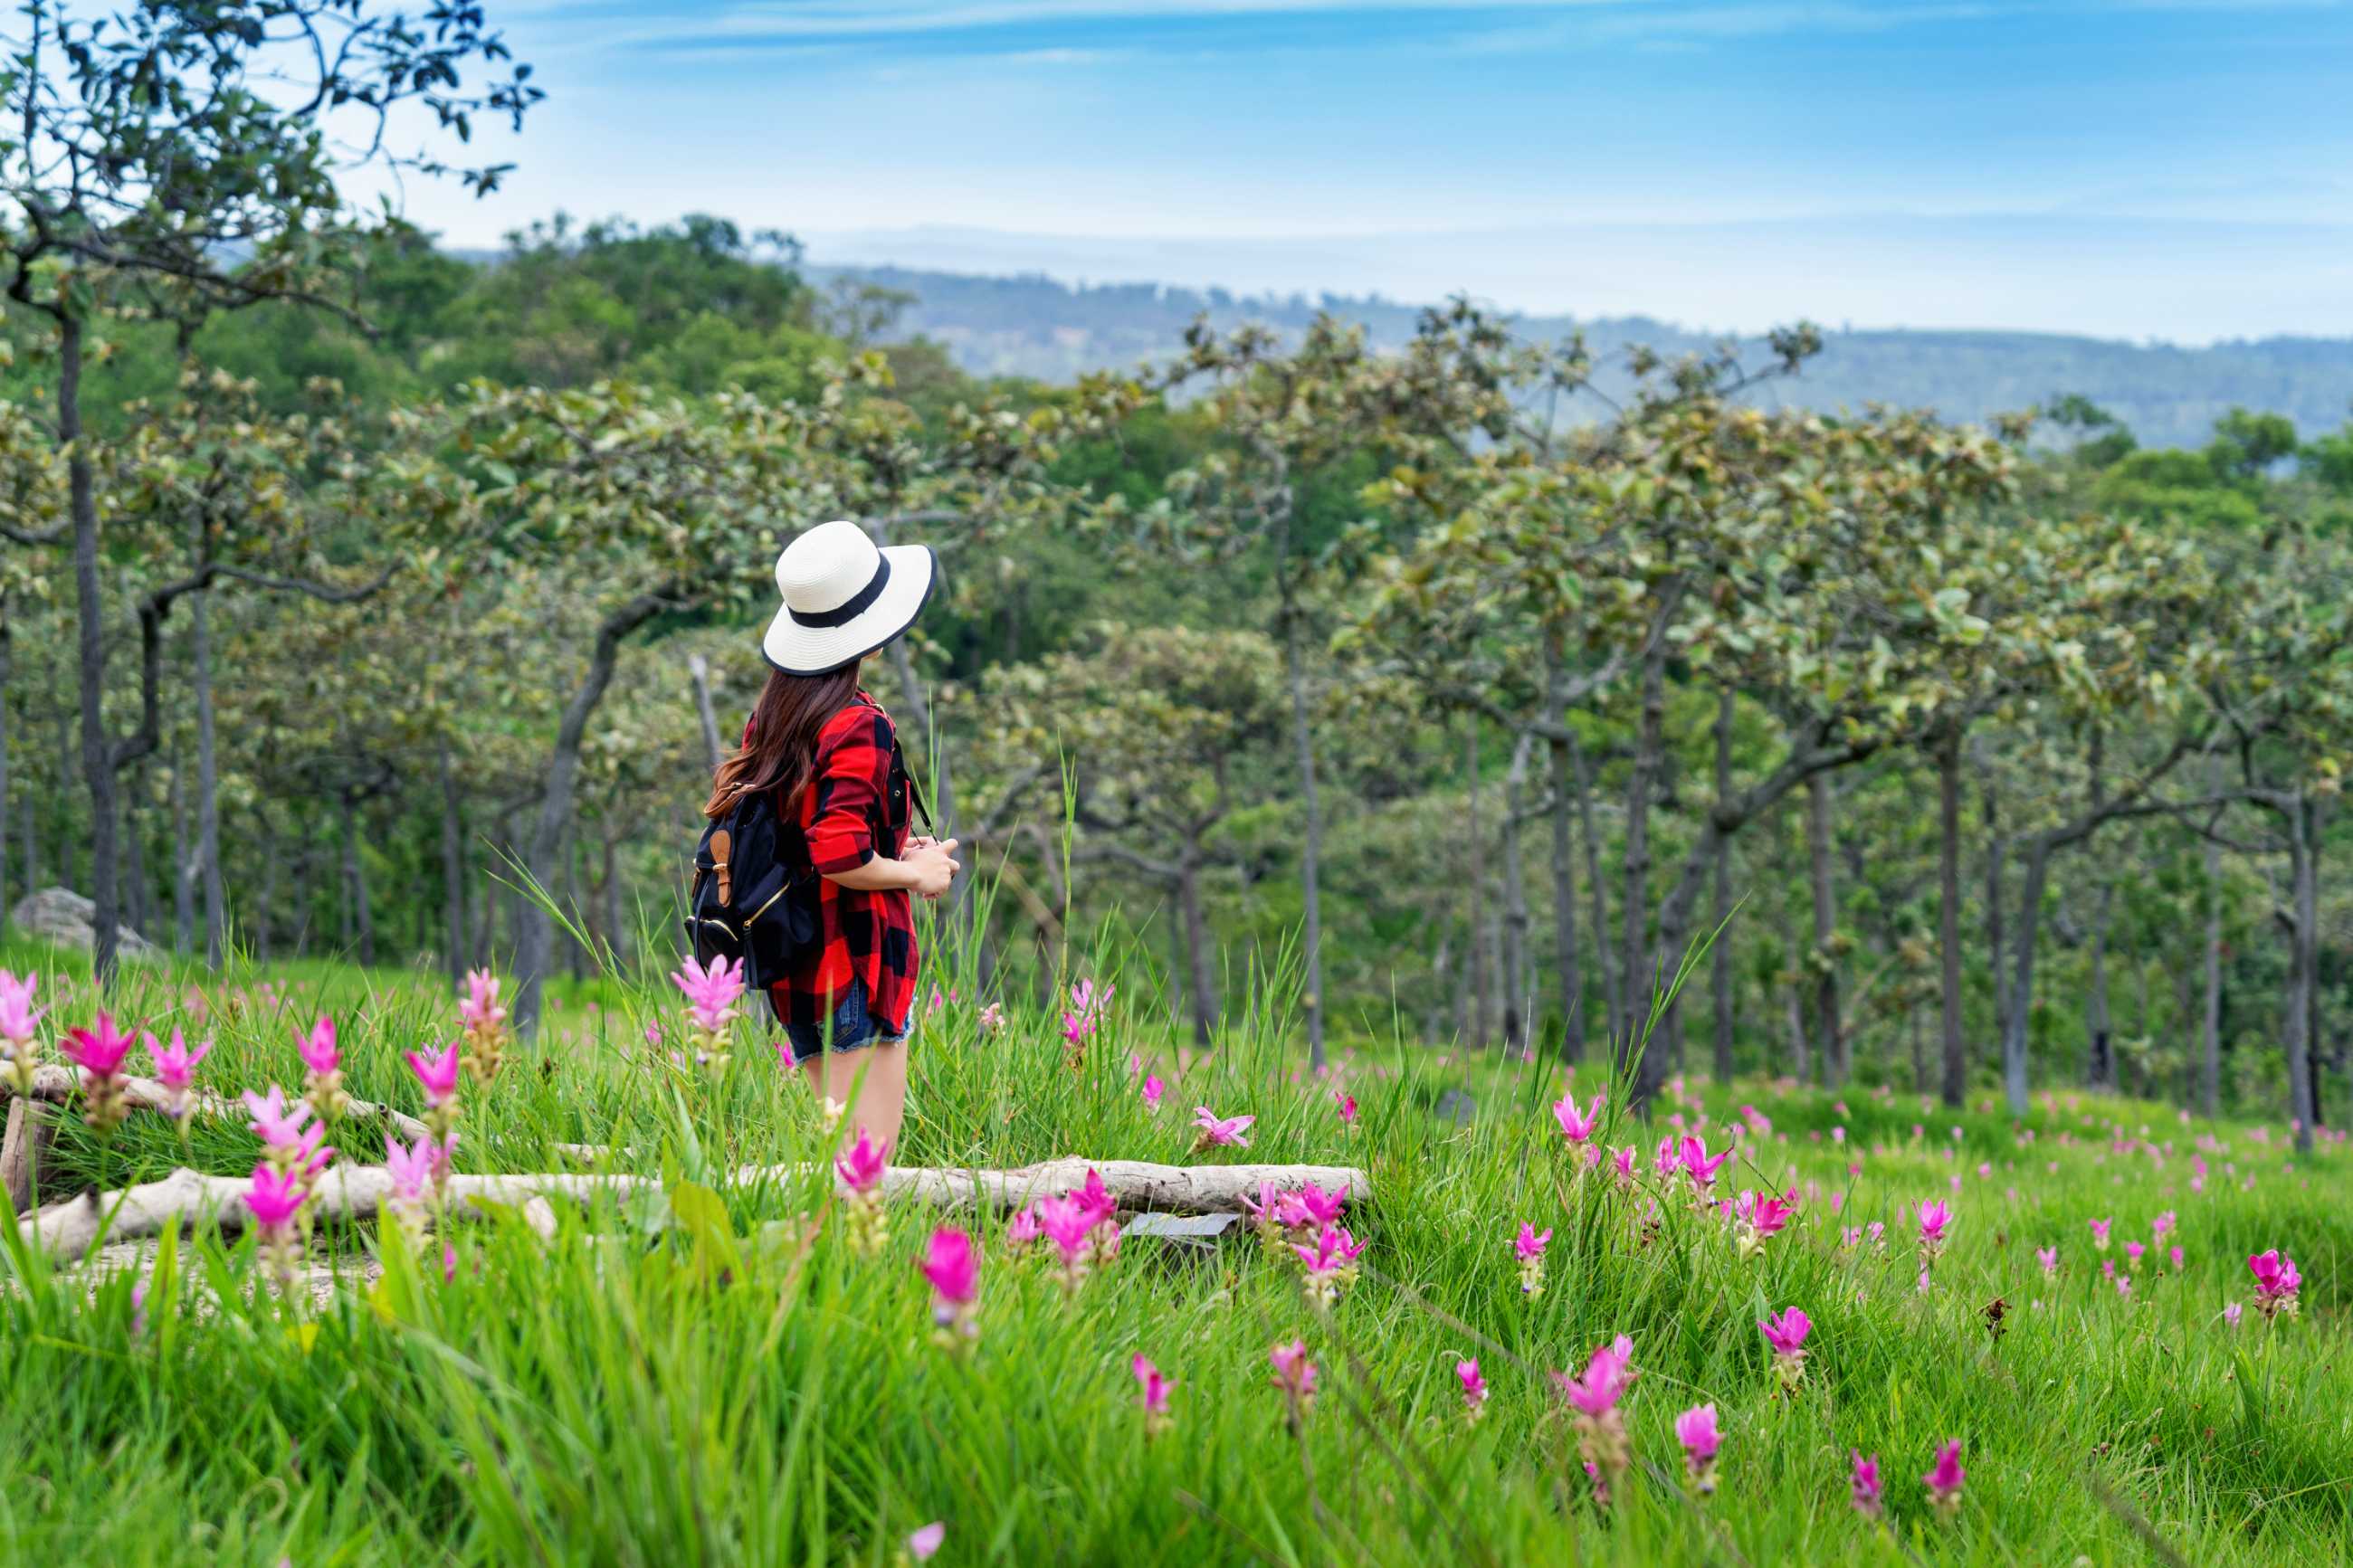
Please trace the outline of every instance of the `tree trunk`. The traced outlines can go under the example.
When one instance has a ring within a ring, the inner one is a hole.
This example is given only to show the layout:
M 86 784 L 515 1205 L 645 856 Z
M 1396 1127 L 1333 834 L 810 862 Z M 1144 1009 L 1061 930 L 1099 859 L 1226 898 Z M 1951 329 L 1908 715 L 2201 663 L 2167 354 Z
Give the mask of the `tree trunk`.
M 1649 812 L 1663 751 L 1665 650 L 1662 639 L 1653 639 L 1654 646 L 1644 652 L 1635 745 L 1626 798 L 1623 924 L 1620 969 L 1624 985 L 1625 1029 L 1619 1042 L 1619 1069 L 1622 1076 L 1634 1068 L 1638 1029 L 1644 1032 L 1659 989 L 1658 966 L 1649 962 Z M 1646 1070 L 1641 1077 L 1649 1081 L 1657 1075 Z
M 2290 1111 L 2297 1150 L 2307 1154 L 2312 1151 L 2316 1111 L 2311 1058 L 2317 1045 L 2315 1031 L 2318 959 L 2317 867 L 2320 851 L 2318 809 L 2309 795 L 2291 795 L 2287 810 L 2293 887 L 2291 987 L 2285 1040 L 2290 1094 Z
M 79 709 L 61 704 L 55 711 L 58 768 L 58 786 L 54 797 L 53 821 L 55 825 L 58 884 L 76 890 L 83 884 L 77 873 L 76 835 L 70 803 L 72 777 L 80 764 L 79 744 L 74 725 Z
M 2017 929 L 2012 937 L 2015 956 L 2003 1032 L 2002 1062 L 2007 1105 L 2012 1116 L 2027 1115 L 2031 1101 L 2028 1058 L 2028 1031 L 2032 1007 L 2034 963 L 2041 908 L 2054 846 L 2049 834 L 2038 834 L 2027 841 L 2025 869 L 2019 896 Z
M 355 937 L 359 963 L 365 968 L 375 964 L 375 937 L 369 889 L 360 848 L 356 801 L 353 793 L 345 791 L 341 799 L 343 827 L 343 872 L 348 914 L 347 942 Z
M 1837 914 L 1832 880 L 1831 784 L 1826 773 L 1816 773 L 1808 781 L 1808 837 L 1814 943 L 1810 962 L 1813 980 L 1817 1051 L 1825 1084 L 1834 1089 L 1843 1086 L 1847 1076 L 1846 1047 L 1841 1012 L 1838 956 L 1836 952 Z
M 1601 875 L 1599 837 L 1595 819 L 1589 772 L 1581 744 L 1571 731 L 1568 745 L 1578 818 L 1578 834 L 1583 855 L 1591 914 L 1588 925 L 1592 934 L 1594 964 L 1601 983 L 1609 1039 L 1621 1039 L 1626 1029 L 1621 984 L 1609 950 L 1609 925 L 1605 881 Z
M 586 671 L 566 705 L 544 774 L 540 808 L 525 846 L 524 863 L 533 890 L 518 901 L 514 966 L 517 983 L 513 1020 L 518 1032 L 527 1034 L 534 1029 L 540 1015 L 542 983 L 552 956 L 553 923 L 540 899 L 550 896 L 559 869 L 558 858 L 570 821 L 580 756 L 587 722 L 610 685 L 622 639 L 659 614 L 660 600 L 642 594 L 611 614 L 599 626 Z
M 1485 889 L 1482 858 L 1478 722 L 1474 715 L 1466 721 L 1464 764 L 1467 812 L 1464 861 L 1461 885 L 1469 940 L 1468 980 L 1470 986 L 1469 1031 L 1466 1043 L 1471 1048 L 1483 1050 L 1490 1039 L 1492 956 L 1487 940 L 1489 928 L 1482 909 Z
M 2086 1083 L 2091 1089 L 2113 1091 L 2118 1087 L 2114 1055 L 2111 1011 L 2109 1005 L 2106 952 L 2113 906 L 2114 884 L 2104 884 L 2099 890 L 2091 942 L 2090 973 L 2085 1017 L 2087 1037 Z
M 1304 821 L 1302 853 L 1302 879 L 1303 903 L 1303 993 L 1302 1000 L 1312 1070 L 1321 1071 L 1325 1063 L 1325 1035 L 1323 1004 L 1322 929 L 1319 883 L 1324 825 L 1318 795 L 1311 711 L 1297 612 L 1286 604 L 1281 619 Z
M 105 730 L 102 705 L 106 658 L 104 606 L 100 580 L 99 533 L 92 463 L 83 433 L 79 399 L 83 358 L 83 322 L 69 314 L 60 322 L 58 395 L 59 444 L 67 448 L 78 634 L 78 691 L 80 713 L 80 761 L 90 799 L 95 978 L 101 989 L 111 981 L 118 963 L 120 908 L 117 828 L 117 784 L 112 749 Z
M 1986 873 L 1986 920 L 1996 1038 L 2007 1041 L 2009 1032 L 2010 995 L 2005 954 L 2005 904 L 2004 867 L 2009 843 L 1999 831 L 1997 797 L 1990 777 L 1981 782 L 1980 803 L 1981 820 L 1988 845 Z
M 690 655 L 687 662 L 692 693 L 711 767 L 715 773 L 726 756 L 717 721 L 711 691 L 707 661 L 700 653 Z
M 191 951 L 195 940 L 196 892 L 195 858 L 189 837 L 186 771 L 176 747 L 172 760 L 170 796 L 173 833 L 172 862 L 174 912 L 174 951 L 184 954 Z
M 1440 935 L 1432 962 L 1430 979 L 1430 1001 L 1424 1026 L 1424 1040 L 1433 1045 L 1443 1041 L 1444 1000 L 1448 994 L 1448 978 L 1452 964 L 1451 932 L 1448 931 Z M 1461 1032 L 1458 1025 L 1456 1031 L 1458 1038 Z
M 1968 1063 L 1963 1028 L 1962 963 L 1959 930 L 1962 896 L 1960 883 L 1960 832 L 1962 729 L 1956 723 L 1940 735 L 1936 755 L 1939 780 L 1939 944 L 1940 948 L 1941 1098 L 1946 1107 L 1959 1108 L 1967 1096 Z M 1994 964 L 1999 985 L 1999 955 Z
M 1712 956 L 1712 993 L 1714 1033 L 1713 1074 L 1718 1085 L 1730 1083 L 1735 1072 L 1734 972 L 1727 927 L 1732 916 L 1732 900 L 1729 838 L 1720 837 L 1715 850 L 1713 874 L 1713 917 L 1716 933 Z M 1727 688 L 1719 694 L 1719 708 L 1715 731 L 1715 793 L 1718 801 L 1730 797 L 1732 787 L 1732 745 L 1736 702 L 1735 693 Z
M 1218 976 L 1213 970 L 1199 885 L 1199 830 L 1187 831 L 1177 863 L 1177 890 L 1187 970 L 1192 994 L 1193 1029 L 1197 1046 L 1205 1050 L 1212 1046 L 1219 1008 Z
M 1585 1036 L 1574 855 L 1574 790 L 1566 730 L 1568 714 L 1560 695 L 1561 668 L 1556 651 L 1547 649 L 1547 719 L 1556 737 L 1546 742 L 1551 795 L 1552 879 L 1554 896 L 1556 982 L 1562 1008 L 1562 1054 L 1565 1061 L 1574 1064 L 1583 1059 Z
M 1534 737 L 1523 733 L 1517 742 L 1507 779 L 1502 837 L 1504 861 L 1503 957 L 1503 1024 L 1506 1048 L 1524 1051 L 1528 1046 L 1532 990 L 1527 980 L 1527 944 L 1532 921 L 1526 897 L 1521 834 L 1528 761 Z
M 628 946 L 623 921 L 623 905 L 618 880 L 618 839 L 608 835 L 601 840 L 602 875 L 600 893 L 604 907 L 608 961 L 617 971 L 625 963 L 624 953 Z
M 121 798 L 122 816 L 122 879 L 125 889 L 123 905 L 132 928 L 143 935 L 153 927 L 152 886 L 145 864 L 143 829 L 140 816 L 144 769 L 135 770 Z
M 1810 1076 L 1810 1049 L 1804 1015 L 1801 984 L 1792 984 L 1786 991 L 1786 1018 L 1790 1043 L 1790 1074 L 1798 1083 L 1806 1083 Z
M 438 743 L 438 759 L 442 789 L 441 847 L 447 943 L 443 965 L 453 985 L 463 984 L 467 965 L 466 869 L 459 791 L 449 742 L 445 735 Z
M 264 847 L 261 897 L 250 923 L 255 956 L 265 963 L 271 958 L 273 934 L 278 925 L 280 875 L 284 857 L 277 849 L 266 814 L 257 808 L 255 819 L 259 827 L 259 841 Z
M 216 970 L 223 961 L 226 944 L 227 910 L 219 832 L 217 754 L 209 631 L 209 590 L 195 593 L 192 605 L 192 674 L 197 737 L 196 851 L 203 899 L 206 963 Z M 265 840 L 265 853 L 272 852 Z
M 583 921 L 585 909 L 579 873 L 579 847 L 576 826 L 568 834 L 562 852 L 567 904 L 575 913 L 574 923 L 576 927 Z M 581 942 L 568 930 L 564 937 L 569 973 L 575 984 L 586 979 L 585 958 Z

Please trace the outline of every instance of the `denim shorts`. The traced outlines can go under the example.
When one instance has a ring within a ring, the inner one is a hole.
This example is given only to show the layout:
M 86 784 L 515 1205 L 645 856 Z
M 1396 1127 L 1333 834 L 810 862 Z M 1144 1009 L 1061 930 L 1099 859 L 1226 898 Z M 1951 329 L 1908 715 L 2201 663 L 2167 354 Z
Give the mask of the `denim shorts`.
M 868 1012 L 866 992 L 862 981 L 854 980 L 835 1008 L 831 1022 L 830 1049 L 839 1054 L 875 1044 L 891 1045 L 903 1044 L 907 1033 L 887 1034 L 887 1025 Z M 784 1026 L 796 1066 L 807 1061 L 827 1048 L 826 1026 L 787 1022 Z

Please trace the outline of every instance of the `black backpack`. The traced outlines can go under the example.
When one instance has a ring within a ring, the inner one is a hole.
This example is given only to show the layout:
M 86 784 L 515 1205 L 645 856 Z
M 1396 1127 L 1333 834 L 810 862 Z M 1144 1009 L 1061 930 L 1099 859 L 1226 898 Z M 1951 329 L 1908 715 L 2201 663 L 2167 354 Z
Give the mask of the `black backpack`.
M 819 940 L 818 875 L 807 865 L 810 858 L 799 823 L 780 817 L 777 791 L 763 791 L 741 795 L 726 815 L 709 823 L 697 847 L 684 922 L 690 943 L 699 963 L 741 959 L 747 987 L 757 992 L 774 984 Z M 893 820 L 908 821 L 908 806 L 930 834 L 934 831 L 919 789 L 909 773 L 894 734 L 891 751 L 889 787 L 869 825 L 876 845 L 889 842 Z

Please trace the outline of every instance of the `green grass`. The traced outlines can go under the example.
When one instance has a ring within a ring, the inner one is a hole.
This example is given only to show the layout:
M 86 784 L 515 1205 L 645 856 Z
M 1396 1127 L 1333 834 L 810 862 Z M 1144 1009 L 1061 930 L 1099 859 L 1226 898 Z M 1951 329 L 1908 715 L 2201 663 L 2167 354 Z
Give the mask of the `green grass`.
M 505 1220 L 457 1226 L 458 1275 L 417 1268 L 388 1233 L 384 1280 L 301 1314 L 253 1289 L 254 1241 L 200 1233 L 160 1253 L 136 1335 L 126 1274 L 96 1288 L 11 1248 L 0 1279 L 0 1562 L 264 1564 L 893 1563 L 916 1525 L 947 1522 L 942 1563 L 2148 1563 L 2134 1518 L 2195 1563 L 2341 1562 L 2353 1505 L 2353 1369 L 2346 1363 L 2353 1160 L 2340 1144 L 2295 1162 L 2282 1130 L 2184 1122 L 2160 1106 L 2060 1095 L 2039 1105 L 2025 1144 L 1991 1109 L 1932 1114 L 1914 1096 L 1704 1086 L 1607 1135 L 1644 1150 L 1642 1190 L 1577 1174 L 1547 1111 L 1559 1068 L 1365 1046 L 1340 1064 L 1362 1112 L 1352 1133 L 1300 1065 L 1280 1007 L 1254 1011 L 1151 1113 L 1130 1076 L 1131 1051 L 1174 1078 L 1166 1000 L 1133 973 L 1079 1071 L 1066 1067 L 1056 1018 L 1013 999 L 1004 1032 L 983 1037 L 968 998 L 924 1019 L 917 1044 L 905 1162 L 1001 1166 L 1060 1154 L 1187 1161 L 1194 1104 L 1258 1116 L 1249 1159 L 1363 1164 L 1377 1193 L 1348 1222 L 1369 1243 L 1364 1277 L 1327 1316 L 1308 1308 L 1291 1259 L 1244 1240 L 1203 1258 L 1139 1242 L 1067 1299 L 1041 1256 L 1011 1256 L 987 1218 L 979 1341 L 962 1356 L 938 1348 L 915 1258 L 934 1216 L 901 1207 L 881 1256 L 857 1255 L 824 1182 L 729 1187 L 729 1167 L 822 1159 L 828 1141 L 804 1090 L 747 1030 L 720 1086 L 648 1057 L 643 1028 L 679 1011 L 660 982 L 568 997 L 488 1093 L 469 1093 L 459 1169 L 559 1170 L 551 1140 L 628 1145 L 620 1168 L 667 1180 L 669 1225 L 648 1205 L 571 1214 L 553 1245 Z M 399 1053 L 454 1031 L 454 1005 L 436 980 L 318 965 L 229 975 L 194 993 L 185 974 L 132 974 L 115 997 L 121 1013 L 214 1037 L 204 1079 L 221 1089 L 299 1080 L 292 1033 L 322 1006 L 341 1018 L 353 1093 L 417 1109 Z M 1724 1173 L 1729 1186 L 1798 1186 L 1800 1217 L 1753 1263 L 1736 1261 L 1726 1226 L 1649 1174 L 1649 1146 L 1678 1115 L 1721 1145 L 1746 1103 L 1772 1121 Z M 1608 1511 L 1594 1507 L 1548 1376 L 1623 1331 L 1641 1373 L 1627 1403 L 1638 1466 Z M 70 1126 L 52 1173 L 113 1187 L 181 1163 L 237 1174 L 255 1157 L 241 1126 L 198 1124 L 188 1144 L 138 1117 L 109 1149 Z M 2141 1264 L 2128 1301 L 2102 1279 L 2086 1222 L 2113 1216 L 2118 1247 L 2176 1210 L 2184 1271 Z M 2304 1267 L 2302 1319 L 2224 1329 L 2223 1305 L 2250 1300 L 2246 1254 L 2276 1244 Z M 1686 1493 L 1672 1418 L 1702 1400 L 1716 1404 L 1725 1433 L 1717 1494 Z M 1778 1399 L 1756 1320 L 1797 1304 L 1816 1320 L 1803 1392 Z M 1297 1336 L 1312 1347 L 1322 1389 L 1297 1431 L 1269 1376 L 1268 1346 Z M 1954 1242 L 1922 1294 L 1903 1206 L 1950 1196 Z M 1128 1358 L 1142 1352 L 1176 1380 L 1174 1431 L 1147 1442 Z M 1917 1479 L 1947 1437 L 1963 1440 L 1968 1483 L 1956 1520 L 1935 1517 Z M 1847 1503 L 1849 1449 L 1882 1456 L 1890 1517 L 1874 1527 Z M 1522 1220 L 1554 1230 L 1543 1294 L 1523 1296 L 1510 1242 Z M 1477 1354 L 1494 1393 L 1482 1420 L 1466 1424 L 1453 1365 Z M 1840 1247 L 1841 1226 L 1886 1220 L 1886 1251 Z M 1465 1125 L 1434 1113 L 1450 1087 L 1478 1100 Z M 380 1245 L 368 1228 L 318 1242 L 346 1258 Z M 2055 1242 L 2063 1270 L 2046 1281 L 2032 1251 Z M 2010 1307 L 1997 1342 L 1981 1312 L 1998 1296 Z

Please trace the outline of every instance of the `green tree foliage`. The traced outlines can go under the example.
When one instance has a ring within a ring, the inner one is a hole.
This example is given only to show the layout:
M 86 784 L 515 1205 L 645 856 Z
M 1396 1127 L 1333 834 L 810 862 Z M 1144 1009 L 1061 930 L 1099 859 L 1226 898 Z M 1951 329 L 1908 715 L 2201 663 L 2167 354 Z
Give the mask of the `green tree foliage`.
M 122 905 L 250 947 L 516 968 L 528 981 L 603 962 L 668 963 L 669 902 L 708 765 L 698 681 L 723 744 L 765 675 L 755 653 L 776 550 L 802 526 L 839 515 L 941 550 L 944 588 L 881 672 L 944 825 L 1002 877 L 998 897 L 954 902 L 932 940 L 964 945 L 991 987 L 1057 986 L 1085 928 L 1104 924 L 1172 955 L 1200 1043 L 1303 978 L 1312 1030 L 1343 1040 L 1395 1021 L 1432 1039 L 1577 1050 L 1605 1035 L 1653 1093 L 1683 1065 L 1684 1015 L 1711 1011 L 1719 1065 L 1968 1098 L 2083 1075 L 2143 1091 L 2263 1097 L 2310 1124 L 2329 1116 L 2353 965 L 2338 949 L 2344 521 L 2329 437 L 2298 450 L 2275 419 L 2234 413 L 2197 450 L 2137 449 L 2089 398 L 2052 398 L 2039 441 L 1892 407 L 1832 416 L 1770 403 L 1739 351 L 1598 357 L 1584 342 L 1545 346 L 1466 304 L 1430 313 L 1386 348 L 1333 321 L 1295 334 L 1199 329 L 1145 384 L 975 383 L 934 346 L 884 342 L 905 303 L 887 290 L 807 285 L 788 241 L 701 218 L 659 229 L 550 224 L 469 259 L 396 227 L 350 237 L 329 274 L 373 330 L 294 300 L 152 312 L 118 276 L 84 339 L 85 443 L 61 445 L 53 416 L 59 319 L 16 304 L 0 419 L 0 617 L 7 631 L 0 878 L 90 886 L 100 820 L 112 824 Z M 95 819 L 76 744 L 75 452 L 86 454 L 113 806 Z M 1641 1040 L 1654 984 L 1725 917 L 1718 965 Z M 1764 377 L 1814 364 L 1816 335 L 1799 328 L 1767 346 Z M 527 875 L 566 911 L 568 930 L 513 889 Z

